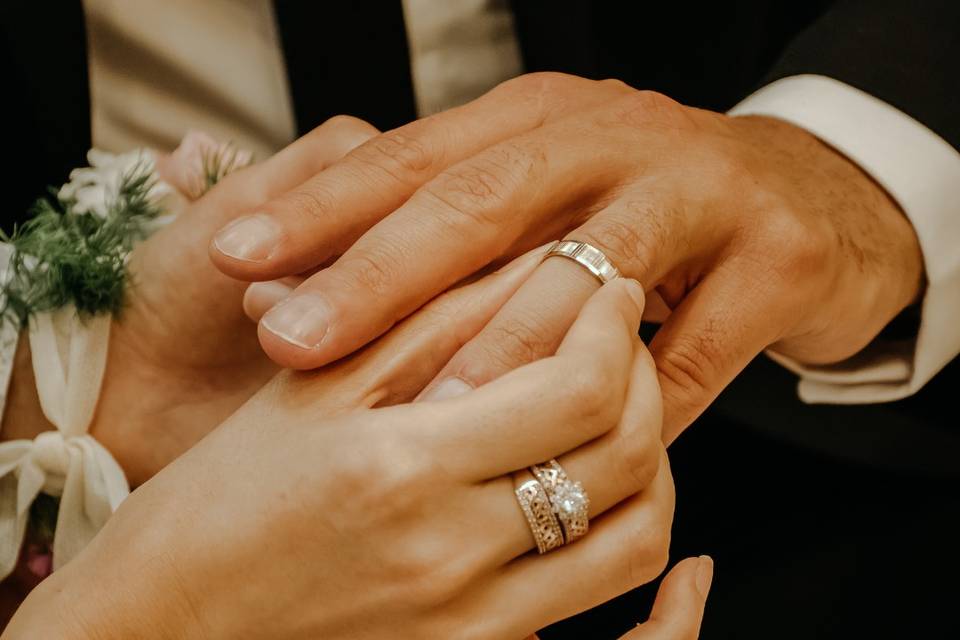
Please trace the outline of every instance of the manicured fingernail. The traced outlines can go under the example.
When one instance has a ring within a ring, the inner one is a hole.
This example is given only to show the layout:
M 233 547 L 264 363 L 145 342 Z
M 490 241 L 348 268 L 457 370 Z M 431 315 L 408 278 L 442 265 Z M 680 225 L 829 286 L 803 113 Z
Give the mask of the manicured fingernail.
M 249 285 L 244 295 L 243 302 L 244 311 L 251 318 L 257 321 L 272 308 L 284 300 L 294 291 L 294 287 L 280 280 L 257 282 Z
M 281 233 L 279 225 L 273 218 L 265 214 L 257 214 L 237 219 L 218 232 L 214 238 L 213 243 L 217 250 L 228 256 L 239 260 L 250 261 L 261 261 L 267 259 L 275 249 L 279 242 Z
M 433 401 L 451 398 L 459 396 L 473 389 L 470 385 L 460 378 L 454 377 L 450 377 L 443 380 L 429 389 L 418 399 L 422 401 Z
M 699 557 L 695 581 L 697 590 L 702 597 L 706 598 L 712 583 L 714 562 L 710 556 L 704 555 Z
M 269 311 L 261 320 L 262 326 L 287 342 L 304 349 L 313 349 L 319 346 L 328 332 L 331 313 L 331 309 L 325 299 L 318 293 L 311 292 L 292 296 Z

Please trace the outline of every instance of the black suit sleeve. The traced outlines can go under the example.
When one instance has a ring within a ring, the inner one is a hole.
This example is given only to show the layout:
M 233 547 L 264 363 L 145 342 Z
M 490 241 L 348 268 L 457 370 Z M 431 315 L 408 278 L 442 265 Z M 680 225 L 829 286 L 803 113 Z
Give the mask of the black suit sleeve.
M 5 166 L 3 207 L 0 211 L 0 227 L 9 233 L 15 224 L 24 221 L 33 202 L 45 194 L 48 185 L 58 185 L 66 180 L 71 169 L 85 165 L 85 154 L 91 145 L 89 95 L 84 16 L 80 0 L 64 0 L 56 2 L 0 1 L 0 57 L 4 62 L 4 153 L 9 159 Z
M 837 3 L 790 43 L 768 77 L 767 82 L 787 76 L 806 73 L 828 76 L 860 89 L 884 101 L 929 127 L 956 148 L 960 147 L 960 0 L 849 0 Z

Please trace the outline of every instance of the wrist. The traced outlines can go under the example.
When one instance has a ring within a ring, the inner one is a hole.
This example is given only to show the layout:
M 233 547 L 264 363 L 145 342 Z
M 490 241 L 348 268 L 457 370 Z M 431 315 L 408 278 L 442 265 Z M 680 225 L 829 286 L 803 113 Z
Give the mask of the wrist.
M 169 572 L 166 561 L 158 557 L 141 557 L 138 562 L 121 558 L 117 553 L 86 552 L 50 576 L 32 591 L 17 611 L 0 640 L 55 638 L 59 640 L 125 640 L 129 638 L 149 637 L 153 640 L 205 640 L 212 637 L 199 623 L 191 606 L 179 594 L 179 578 Z M 95 542 L 92 547 L 107 548 Z
M 26 598 L 17 610 L 0 637 L 0 640 L 23 640 L 41 637 L 62 640 L 88 640 L 92 637 L 100 637 L 89 635 L 71 614 L 69 608 L 64 606 L 64 593 L 54 576 L 50 576 L 33 590 Z
M 29 342 L 24 331 L 20 337 L 15 355 L 13 369 L 7 396 L 7 400 L 0 425 L 0 441 L 23 439 L 33 440 L 39 433 L 55 428 L 44 416 L 40 403 L 33 372 Z
M 808 130 L 785 120 L 763 115 L 738 115 L 731 118 L 739 134 L 756 148 L 775 149 L 778 153 L 770 163 L 773 169 L 766 174 L 781 192 L 790 194 L 799 210 L 812 209 L 818 215 L 811 217 L 822 231 L 817 242 L 828 249 L 819 271 L 830 276 L 823 279 L 823 304 L 809 307 L 815 317 L 800 321 L 806 334 L 810 324 L 822 325 L 821 309 L 842 306 L 833 313 L 835 330 L 838 319 L 843 342 L 866 344 L 905 309 L 921 298 L 925 281 L 923 257 L 918 237 L 904 210 L 891 194 L 855 161 Z

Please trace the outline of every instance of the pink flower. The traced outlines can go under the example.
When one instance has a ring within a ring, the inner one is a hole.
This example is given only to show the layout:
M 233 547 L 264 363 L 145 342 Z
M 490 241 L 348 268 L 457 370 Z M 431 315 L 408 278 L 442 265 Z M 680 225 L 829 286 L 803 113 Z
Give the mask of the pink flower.
M 184 137 L 177 149 L 170 154 L 156 154 L 156 170 L 162 180 L 173 187 L 189 201 L 196 200 L 218 181 L 228 174 L 251 163 L 252 155 L 249 151 L 237 149 L 232 143 L 220 143 L 207 134 L 199 131 L 190 131 Z
M 29 574 L 39 582 L 51 574 L 53 565 L 52 554 L 48 548 L 32 544 L 28 546 L 25 556 L 25 564 Z

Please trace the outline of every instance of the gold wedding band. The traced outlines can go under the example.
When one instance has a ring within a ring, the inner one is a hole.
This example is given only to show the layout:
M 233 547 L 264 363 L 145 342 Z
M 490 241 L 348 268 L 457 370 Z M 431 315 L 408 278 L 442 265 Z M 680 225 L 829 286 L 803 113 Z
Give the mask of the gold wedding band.
M 620 276 L 620 272 L 612 263 L 601 250 L 585 242 L 569 240 L 559 242 L 545 254 L 544 260 L 554 256 L 563 257 L 575 261 L 586 269 L 604 285 L 608 282 Z
M 532 533 L 539 553 L 544 554 L 563 545 L 564 541 L 563 533 L 548 496 L 540 482 L 534 479 L 525 482 L 515 489 L 515 495 Z

